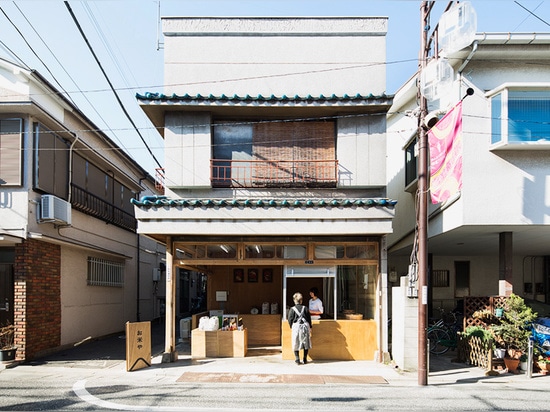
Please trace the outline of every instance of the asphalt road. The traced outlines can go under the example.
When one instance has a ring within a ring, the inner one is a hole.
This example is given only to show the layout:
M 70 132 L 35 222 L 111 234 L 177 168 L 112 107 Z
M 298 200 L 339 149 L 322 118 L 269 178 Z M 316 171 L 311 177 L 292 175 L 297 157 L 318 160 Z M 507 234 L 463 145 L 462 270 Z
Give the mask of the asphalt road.
M 416 372 L 401 371 L 394 367 L 370 362 L 314 362 L 298 366 L 291 361 L 282 361 L 280 355 L 271 353 L 253 354 L 242 359 L 194 359 L 190 357 L 188 344 L 183 343 L 178 347 L 180 356 L 176 363 L 161 364 L 162 337 L 153 337 L 153 363 L 150 367 L 131 372 L 126 371 L 124 336 L 114 336 L 109 339 L 87 343 L 49 357 L 10 368 L 0 368 L 0 410 L 21 411 L 80 411 L 103 410 L 154 411 L 316 411 L 369 411 L 373 410 L 426 411 L 550 411 L 550 376 L 536 375 L 532 377 L 503 373 L 498 376 L 486 376 L 479 368 L 450 363 L 451 356 L 432 359 L 427 386 L 419 386 Z M 320 382 L 314 378 L 320 376 L 362 377 L 361 383 L 332 381 Z M 202 377 L 203 380 L 180 381 L 184 374 Z M 229 382 L 223 378 L 238 371 L 238 380 Z M 288 383 L 275 383 L 280 375 L 291 378 Z M 369 377 L 375 378 L 369 383 Z

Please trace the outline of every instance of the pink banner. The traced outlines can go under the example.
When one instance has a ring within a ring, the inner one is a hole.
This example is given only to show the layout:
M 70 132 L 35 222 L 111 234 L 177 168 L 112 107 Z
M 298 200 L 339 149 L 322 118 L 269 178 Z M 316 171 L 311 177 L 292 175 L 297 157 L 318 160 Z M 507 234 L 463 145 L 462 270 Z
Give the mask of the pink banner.
M 444 202 L 461 190 L 462 186 L 462 100 L 457 105 L 450 110 L 428 133 L 428 137 L 430 153 L 430 190 L 432 203 L 437 203 Z

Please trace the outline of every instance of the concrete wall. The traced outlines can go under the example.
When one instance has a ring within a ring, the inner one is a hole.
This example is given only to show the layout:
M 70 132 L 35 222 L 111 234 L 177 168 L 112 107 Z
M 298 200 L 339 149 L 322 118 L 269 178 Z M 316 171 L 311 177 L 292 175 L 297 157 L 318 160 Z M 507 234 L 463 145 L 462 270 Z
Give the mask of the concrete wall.
M 392 287 L 392 358 L 397 366 L 404 371 L 417 370 L 418 366 L 418 299 L 411 299 L 406 296 L 407 277 L 401 277 L 400 282 L 400 287 Z
M 387 17 L 366 18 L 326 17 L 306 18 L 294 17 L 276 18 L 230 18 L 189 18 L 175 17 L 163 19 L 165 59 L 165 93 L 189 94 L 240 95 L 302 95 L 371 93 L 377 96 L 385 91 L 385 76 Z

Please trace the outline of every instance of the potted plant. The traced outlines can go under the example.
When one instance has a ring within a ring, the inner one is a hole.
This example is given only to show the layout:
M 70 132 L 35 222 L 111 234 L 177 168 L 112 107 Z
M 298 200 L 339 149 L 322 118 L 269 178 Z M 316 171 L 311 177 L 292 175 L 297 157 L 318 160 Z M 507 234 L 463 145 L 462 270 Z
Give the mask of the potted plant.
M 546 374 L 550 371 L 550 356 L 539 355 L 536 361 L 537 367 L 540 369 L 541 373 Z
M 506 301 L 502 317 L 498 320 L 499 321 L 489 326 L 495 338 L 497 345 L 506 348 L 507 354 L 504 359 L 506 366 L 510 371 L 514 371 L 519 364 L 519 358 L 522 354 L 527 352 L 528 345 L 531 332 L 530 326 L 537 317 L 537 315 L 531 308 L 527 306 L 522 298 L 513 293 Z
M 523 353 L 519 358 L 520 364 L 520 368 L 521 370 L 526 371 L 528 368 L 528 355 L 525 353 Z
M 14 338 L 15 328 L 13 324 L 8 323 L 4 326 L 0 327 L 0 361 L 4 362 L 8 361 L 12 361 L 15 359 L 16 351 L 16 347 L 14 344 Z

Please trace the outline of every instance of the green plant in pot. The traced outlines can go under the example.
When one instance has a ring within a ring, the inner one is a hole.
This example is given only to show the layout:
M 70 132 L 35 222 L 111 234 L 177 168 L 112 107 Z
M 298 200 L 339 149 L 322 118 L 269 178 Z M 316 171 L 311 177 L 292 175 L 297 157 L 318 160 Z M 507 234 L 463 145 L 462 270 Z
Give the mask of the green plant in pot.
M 507 300 L 504 309 L 503 315 L 497 323 L 490 325 L 490 329 L 495 337 L 496 344 L 507 349 L 507 357 L 512 358 L 519 359 L 522 353 L 526 353 L 528 346 L 531 333 L 530 326 L 537 317 L 537 313 L 525 304 L 524 300 L 519 296 L 512 294 Z

